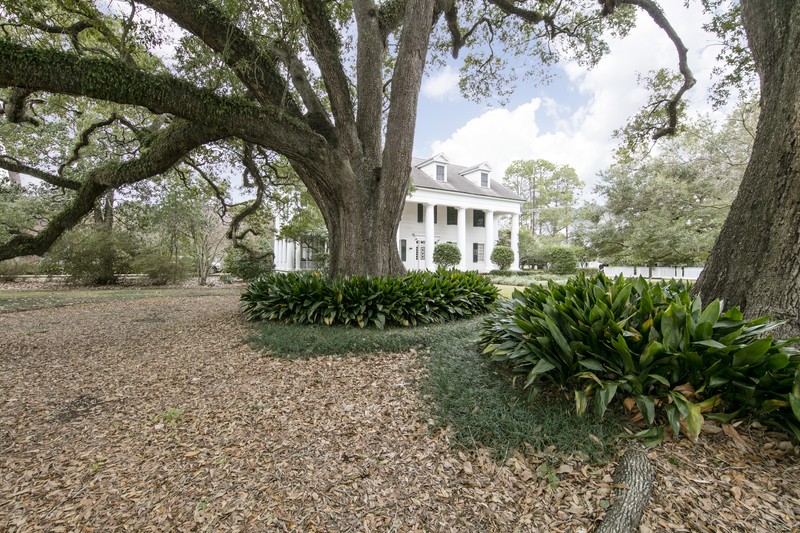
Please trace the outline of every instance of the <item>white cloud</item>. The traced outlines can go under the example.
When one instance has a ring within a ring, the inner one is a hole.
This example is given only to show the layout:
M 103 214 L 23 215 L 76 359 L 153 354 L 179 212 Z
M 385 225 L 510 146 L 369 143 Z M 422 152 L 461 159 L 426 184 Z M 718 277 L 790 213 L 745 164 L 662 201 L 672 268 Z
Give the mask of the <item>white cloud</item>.
M 426 78 L 423 82 L 421 91 L 423 95 L 433 100 L 439 101 L 448 100 L 455 100 L 460 97 L 458 85 L 459 77 L 459 72 L 448 64 L 446 66 L 434 74 Z
M 554 162 L 573 166 L 587 186 L 586 192 L 590 193 L 597 180 L 596 173 L 611 164 L 617 143 L 611 133 L 620 127 L 647 102 L 647 91 L 637 84 L 637 76 L 662 67 L 677 68 L 677 57 L 675 49 L 662 30 L 657 27 L 646 14 L 640 13 L 638 25 L 627 38 L 611 43 L 611 53 L 592 70 L 588 71 L 574 63 L 564 64 L 562 68 L 571 87 L 587 101 L 579 107 L 573 109 L 559 101 L 557 94 L 536 98 L 514 109 L 493 109 L 470 120 L 444 140 L 436 141 L 431 145 L 431 153 L 444 152 L 456 163 L 471 165 L 487 159 L 499 177 L 512 160 L 543 158 Z M 689 94 L 690 112 L 712 112 L 706 96 L 711 83 L 710 76 L 716 51 L 708 47 L 710 36 L 700 29 L 705 16 L 700 8 L 693 4 L 688 10 L 672 2 L 666 13 L 690 50 L 688 58 L 698 84 Z

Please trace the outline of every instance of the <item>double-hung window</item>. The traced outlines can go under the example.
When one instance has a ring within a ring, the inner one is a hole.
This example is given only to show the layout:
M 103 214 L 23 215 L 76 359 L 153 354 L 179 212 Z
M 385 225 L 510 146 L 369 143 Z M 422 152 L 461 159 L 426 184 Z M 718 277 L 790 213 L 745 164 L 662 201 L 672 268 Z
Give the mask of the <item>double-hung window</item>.
M 484 243 L 473 243 L 473 263 L 484 262 Z
M 473 210 L 473 227 L 485 227 L 485 212 L 481 210 Z

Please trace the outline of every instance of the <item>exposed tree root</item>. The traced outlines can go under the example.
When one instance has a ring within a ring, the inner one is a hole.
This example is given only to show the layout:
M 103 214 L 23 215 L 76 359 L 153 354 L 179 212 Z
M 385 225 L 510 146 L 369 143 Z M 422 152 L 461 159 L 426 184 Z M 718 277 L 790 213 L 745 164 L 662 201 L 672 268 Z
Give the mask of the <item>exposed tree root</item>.
M 629 533 L 638 531 L 641 520 L 655 482 L 655 472 L 644 451 L 640 449 L 630 448 L 621 458 L 613 476 L 616 487 L 614 501 L 602 522 L 597 529 L 596 533 Z

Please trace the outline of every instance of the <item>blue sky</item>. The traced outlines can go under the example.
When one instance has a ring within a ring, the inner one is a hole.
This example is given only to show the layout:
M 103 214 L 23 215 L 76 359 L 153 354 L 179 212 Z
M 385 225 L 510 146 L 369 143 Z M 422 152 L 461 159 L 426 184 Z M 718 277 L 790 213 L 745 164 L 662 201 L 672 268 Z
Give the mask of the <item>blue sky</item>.
M 647 102 L 647 92 L 637 84 L 637 76 L 662 67 L 677 68 L 677 55 L 671 42 L 644 12 L 640 12 L 636 28 L 624 39 L 610 41 L 611 51 L 594 69 L 588 71 L 572 62 L 552 66 L 555 78 L 550 85 L 536 86 L 529 82 L 520 84 L 509 103 L 503 106 L 490 102 L 479 104 L 466 101 L 458 93 L 457 63 L 429 73 L 424 80 L 419 105 L 414 152 L 417 157 L 427 157 L 442 151 L 456 164 L 470 165 L 488 161 L 499 178 L 512 160 L 541 158 L 574 167 L 590 192 L 596 180 L 597 172 L 611 164 L 617 142 L 612 136 L 613 130 L 619 128 Z M 701 29 L 707 17 L 696 3 L 687 8 L 681 0 L 664 0 L 662 7 L 689 50 L 689 63 L 698 82 L 689 94 L 689 113 L 708 113 L 721 118 L 723 111 L 713 111 L 707 99 L 715 57 L 719 50 L 714 37 Z

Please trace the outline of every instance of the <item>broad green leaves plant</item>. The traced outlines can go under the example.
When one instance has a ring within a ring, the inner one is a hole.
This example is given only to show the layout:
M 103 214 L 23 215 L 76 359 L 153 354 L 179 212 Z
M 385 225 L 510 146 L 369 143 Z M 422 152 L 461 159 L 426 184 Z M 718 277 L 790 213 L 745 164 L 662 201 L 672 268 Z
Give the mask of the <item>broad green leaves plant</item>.
M 799 339 L 775 340 L 767 333 L 781 324 L 764 318 L 746 321 L 737 307 L 724 312 L 722 302 L 715 300 L 704 308 L 699 297 L 691 299 L 687 286 L 680 282 L 650 283 L 643 278 L 628 281 L 621 276 L 612 280 L 600 274 L 590 278 L 581 275 L 561 285 L 551 282 L 545 287 L 535 286 L 515 292 L 512 300 L 499 303 L 495 312 L 485 320 L 481 343 L 492 360 L 509 364 L 516 372 L 526 374 L 525 384 L 534 395 L 543 381 L 574 389 L 577 412 L 583 413 L 591 407 L 601 418 L 612 401 L 623 401 L 626 408 L 650 427 L 669 425 L 674 433 L 682 432 L 696 440 L 705 417 L 727 422 L 733 417 L 753 414 L 790 431 L 800 440 L 800 352 L 792 346 Z M 663 433 L 647 430 L 639 436 L 657 442 Z
M 462 272 L 439 269 L 435 272 L 413 272 L 400 277 L 372 277 L 360 276 L 328 278 L 316 273 L 274 274 L 252 282 L 240 299 L 247 320 L 272 320 L 298 324 L 355 325 L 359 327 L 411 326 L 440 322 L 487 313 L 497 297 L 498 291 L 491 281 L 475 272 Z

